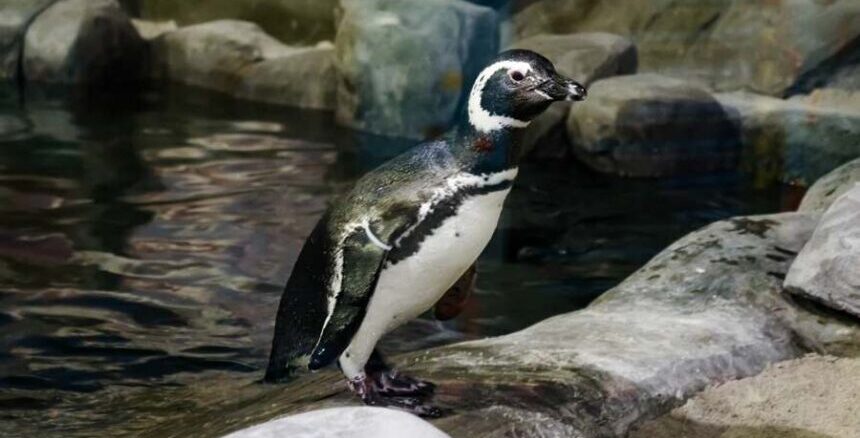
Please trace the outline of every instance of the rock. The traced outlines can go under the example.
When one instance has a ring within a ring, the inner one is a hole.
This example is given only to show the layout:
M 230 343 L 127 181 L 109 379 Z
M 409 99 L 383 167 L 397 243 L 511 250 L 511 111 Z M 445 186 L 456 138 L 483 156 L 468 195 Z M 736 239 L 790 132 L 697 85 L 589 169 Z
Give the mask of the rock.
M 635 46 L 629 39 L 616 35 L 605 33 L 584 33 L 580 34 L 560 35 L 541 34 L 518 41 L 510 47 L 533 50 L 545 56 L 552 61 L 559 72 L 580 82 L 587 86 L 596 80 L 612 76 L 636 73 L 637 64 L 637 54 Z M 547 136 L 557 130 L 562 130 L 563 124 L 571 106 L 569 101 L 552 105 L 544 114 L 534 120 L 526 131 L 522 153 L 527 154 L 538 144 L 541 148 L 533 153 L 539 157 L 555 159 L 569 155 L 567 140 L 549 141 Z
M 273 437 L 308 438 L 338 438 L 343 437 L 366 438 L 449 438 L 449 436 L 430 424 L 416 416 L 398 410 L 370 407 L 340 407 L 307 412 L 274 420 L 229 434 L 224 438 L 264 438 Z
M 25 38 L 22 66 L 24 78 L 30 82 L 85 84 L 101 88 L 111 84 L 121 84 L 137 81 L 141 76 L 145 47 L 144 43 L 126 15 L 115 0 L 64 0 L 55 3 L 38 15 L 28 29 Z
M 0 80 L 6 80 L 14 78 L 17 74 L 19 65 L 19 58 L 22 48 L 22 43 L 26 30 L 34 18 L 46 8 L 58 0 L 0 0 L 0 39 Z
M 805 195 L 798 209 L 798 211 L 823 213 L 836 199 L 860 182 L 860 157 L 843 165 L 829 173 L 815 182 L 809 189 Z
M 171 0 L 136 0 L 137 8 L 141 18 L 148 20 L 176 20 L 180 25 L 184 26 L 218 20 L 231 19 L 253 22 L 275 38 L 285 43 L 299 45 L 312 45 L 318 42 L 334 38 L 336 26 L 335 15 L 338 0 L 186 0 L 179 1 Z
M 591 86 L 588 99 L 570 112 L 567 121 L 567 131 L 578 157 L 598 171 L 628 176 L 664 176 L 682 173 L 722 170 L 734 168 L 739 150 L 740 139 L 738 130 L 720 104 L 706 91 L 683 81 L 653 74 L 638 74 L 611 78 L 598 81 Z
M 806 244 L 792 265 L 785 282 L 785 286 L 790 292 L 819 302 L 829 307 L 846 312 L 860 319 L 860 182 L 835 200 L 823 215 L 812 237 Z
M 762 374 L 707 389 L 670 414 L 646 423 L 631 434 L 630 438 L 674 438 L 681 437 L 714 438 L 748 437 L 763 438 L 854 438 L 860 428 L 860 417 L 855 409 L 860 401 L 860 359 L 825 356 L 810 356 L 768 367 Z
M 174 31 L 178 29 L 178 26 L 175 20 L 157 21 L 153 21 L 137 19 L 132 19 L 132 24 L 144 40 L 150 41 L 166 33 Z
M 372 133 L 396 137 L 423 138 L 434 135 L 446 128 L 456 114 L 472 80 L 480 70 L 498 52 L 498 30 L 495 10 L 458 0 L 343 0 L 343 13 L 336 39 L 337 65 L 339 73 L 336 119 L 340 124 Z
M 702 83 L 718 91 L 745 89 L 780 97 L 808 72 L 814 71 L 824 64 L 847 65 L 860 46 L 860 4 L 856 0 L 812 1 L 776 1 L 768 3 L 735 1 L 684 2 L 660 1 L 631 3 L 623 0 L 596 1 L 590 0 L 539 0 L 530 3 L 512 17 L 512 30 L 517 38 L 544 33 L 564 33 L 598 31 L 612 32 L 632 38 L 638 47 L 640 56 L 640 72 L 656 72 Z
M 748 93 L 720 93 L 715 96 L 731 115 L 740 124 L 743 149 L 742 167 L 755 175 L 756 179 L 763 183 L 779 180 L 800 185 L 808 185 L 834 168 L 860 155 L 860 93 L 849 94 L 820 91 L 807 96 L 797 96 L 788 100 L 779 99 Z
M 322 43 L 313 47 L 291 47 L 283 44 L 264 32 L 260 27 L 252 23 L 232 20 L 223 20 L 185 27 L 165 34 L 153 42 L 154 76 L 158 79 L 165 79 L 222 92 L 240 98 L 299 107 L 321 109 L 333 109 L 335 78 L 333 63 L 333 46 L 329 43 Z

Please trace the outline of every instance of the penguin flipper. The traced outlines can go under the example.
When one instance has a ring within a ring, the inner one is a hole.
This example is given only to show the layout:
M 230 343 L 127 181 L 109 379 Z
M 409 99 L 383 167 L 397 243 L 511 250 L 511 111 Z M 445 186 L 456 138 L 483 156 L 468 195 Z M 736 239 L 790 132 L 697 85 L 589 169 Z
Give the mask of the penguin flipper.
M 365 316 L 369 302 L 375 289 L 390 248 L 381 242 L 367 228 L 357 228 L 343 240 L 341 269 L 342 277 L 341 286 L 334 307 L 317 345 L 311 355 L 308 368 L 313 370 L 321 368 L 335 361 L 346 348 L 357 331 Z

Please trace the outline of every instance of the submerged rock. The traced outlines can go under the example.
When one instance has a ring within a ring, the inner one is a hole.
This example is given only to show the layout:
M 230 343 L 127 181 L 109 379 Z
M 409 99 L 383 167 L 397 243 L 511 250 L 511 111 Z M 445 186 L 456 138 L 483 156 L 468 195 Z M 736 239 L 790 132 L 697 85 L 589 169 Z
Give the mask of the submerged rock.
M 697 81 L 717 90 L 746 89 L 773 96 L 781 96 L 808 73 L 838 71 L 840 65 L 851 63 L 860 46 L 860 4 L 856 0 L 747 2 L 739 1 L 676 2 L 672 1 L 630 2 L 623 0 L 539 0 L 530 3 L 512 18 L 512 29 L 519 38 L 544 33 L 564 33 L 598 31 L 612 32 L 632 38 L 640 51 L 640 71 L 660 73 Z M 818 68 L 829 63 L 827 70 Z
M 595 82 L 592 86 L 587 100 L 571 111 L 567 121 L 567 130 L 577 156 L 597 171 L 627 176 L 663 176 L 685 173 L 730 169 L 736 165 L 740 139 L 739 132 L 723 108 L 707 91 L 683 81 L 653 74 L 638 74 L 610 78 Z
M 637 55 L 636 48 L 629 39 L 616 35 L 605 33 L 583 33 L 581 34 L 559 35 L 540 34 L 514 43 L 510 48 L 516 48 L 533 50 L 547 57 L 561 74 L 574 79 L 587 86 L 596 80 L 612 76 L 636 73 Z M 568 142 L 563 138 L 547 139 L 551 134 L 562 133 L 564 121 L 572 105 L 571 101 L 554 104 L 529 125 L 523 141 L 523 153 L 528 154 L 533 148 L 538 147 L 533 153 L 539 158 L 561 158 L 567 156 L 569 151 Z
M 26 81 L 77 84 L 89 84 L 95 87 L 133 82 L 141 78 L 145 44 L 128 17 L 115 0 L 64 0 L 56 2 L 37 16 L 26 32 L 21 68 Z
M 165 34 L 154 41 L 152 51 L 155 65 L 153 75 L 159 79 L 165 79 L 222 92 L 240 98 L 299 107 L 321 109 L 333 109 L 335 80 L 333 62 L 333 46 L 329 43 L 322 43 L 313 47 L 291 47 L 283 44 L 264 32 L 260 27 L 252 23 L 232 20 L 222 20 L 183 28 Z
M 843 165 L 829 173 L 815 182 L 809 189 L 805 195 L 797 211 L 814 212 L 823 213 L 836 199 L 860 182 L 860 157 Z
M 449 436 L 430 424 L 416 416 L 396 410 L 371 407 L 343 407 L 311 411 L 274 420 L 229 434 L 224 438 L 259 438 L 278 437 L 301 438 L 341 438 L 345 437 L 356 438 L 449 438 Z
M 763 183 L 778 180 L 807 185 L 841 164 L 860 156 L 860 93 L 837 93 L 825 91 L 819 91 L 810 95 L 796 97 L 786 100 L 743 92 L 716 94 L 717 98 L 739 125 L 742 133 L 742 167 Z
M 786 288 L 791 292 L 819 302 L 829 307 L 846 312 L 860 319 L 860 182 L 836 199 L 823 215 L 814 233 L 792 265 L 785 282 Z
M 860 429 L 860 417 L 855 409 L 860 403 L 860 359 L 852 359 L 823 356 L 810 356 L 770 366 L 760 375 L 710 388 L 691 399 L 683 406 L 656 420 L 647 422 L 630 435 L 631 438 L 673 438 L 684 437 L 707 438 L 753 437 L 760 438 L 854 438 Z
M 57 0 L 3 0 L 0 4 L 0 43 L 0 80 L 11 79 L 17 75 L 23 40 L 27 28 L 37 15 Z
M 420 139 L 434 135 L 447 128 L 461 105 L 472 79 L 498 51 L 498 30 L 495 10 L 458 0 L 343 0 L 343 15 L 336 38 L 338 77 L 336 118 L 339 124 L 376 134 Z

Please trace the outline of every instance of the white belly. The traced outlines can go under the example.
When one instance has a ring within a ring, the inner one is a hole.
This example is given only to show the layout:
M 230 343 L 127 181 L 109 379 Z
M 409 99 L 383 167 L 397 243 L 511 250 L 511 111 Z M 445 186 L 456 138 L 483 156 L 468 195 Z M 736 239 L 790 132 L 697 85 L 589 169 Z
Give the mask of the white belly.
M 435 230 L 422 241 L 417 252 L 398 262 L 383 269 L 376 288 L 369 303 L 366 315 L 359 329 L 341 359 L 341 365 L 347 377 L 361 370 L 349 370 L 350 364 L 345 362 L 359 362 L 362 367 L 377 341 L 387 332 L 429 310 L 474 262 L 488 243 L 497 225 L 504 201 L 510 190 L 506 189 L 468 198 L 461 204 L 456 214 L 448 218 Z

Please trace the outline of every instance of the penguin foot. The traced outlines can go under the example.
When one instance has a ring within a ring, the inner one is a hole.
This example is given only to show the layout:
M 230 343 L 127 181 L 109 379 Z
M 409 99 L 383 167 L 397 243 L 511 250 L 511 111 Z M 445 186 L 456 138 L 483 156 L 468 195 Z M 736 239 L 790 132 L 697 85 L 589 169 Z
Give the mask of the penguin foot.
M 376 391 L 380 394 L 386 396 L 416 396 L 420 397 L 425 396 L 430 396 L 434 393 L 436 385 L 430 382 L 417 379 L 403 374 L 395 370 L 387 370 L 385 371 L 370 375 Z
M 348 381 L 349 388 L 360 397 L 367 406 L 387 407 L 402 410 L 422 417 L 435 418 L 441 417 L 444 412 L 439 408 L 425 402 L 421 397 L 395 396 L 382 393 L 379 389 L 375 379 L 371 379 L 364 375 L 360 375 Z

